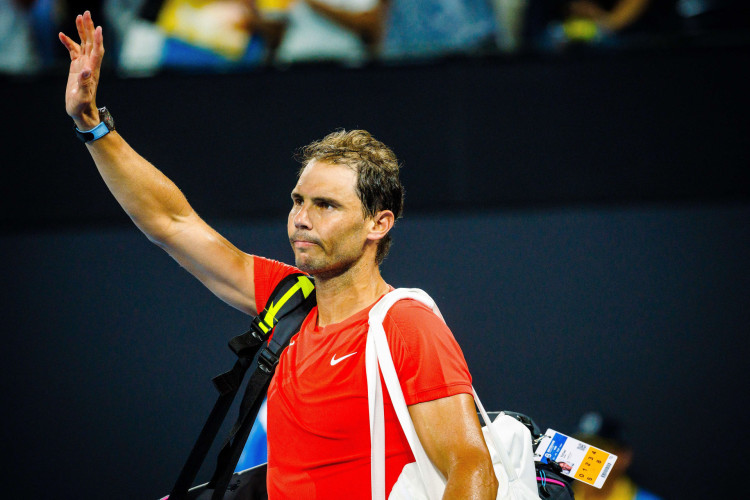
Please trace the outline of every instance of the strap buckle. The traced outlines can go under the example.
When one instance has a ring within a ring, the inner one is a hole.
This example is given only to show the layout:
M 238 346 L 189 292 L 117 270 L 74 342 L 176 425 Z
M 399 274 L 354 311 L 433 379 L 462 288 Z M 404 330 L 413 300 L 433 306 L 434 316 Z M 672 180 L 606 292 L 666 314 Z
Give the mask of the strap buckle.
M 253 357 L 257 351 L 258 347 L 264 343 L 266 338 L 260 331 L 256 323 L 257 318 L 256 316 L 251 325 L 251 329 L 244 333 L 233 337 L 229 342 L 230 349 L 239 357 Z
M 268 374 L 272 374 L 275 368 L 278 363 L 280 358 L 267 347 L 263 347 L 258 355 L 258 365 L 261 370 Z

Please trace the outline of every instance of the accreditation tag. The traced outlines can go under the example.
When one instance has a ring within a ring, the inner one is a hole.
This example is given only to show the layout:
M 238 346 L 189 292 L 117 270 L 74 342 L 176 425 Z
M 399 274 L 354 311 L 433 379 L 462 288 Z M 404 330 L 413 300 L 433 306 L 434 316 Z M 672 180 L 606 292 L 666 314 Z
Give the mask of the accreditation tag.
M 550 461 L 555 461 L 561 466 L 563 474 L 598 488 L 602 487 L 612 467 L 616 460 L 617 456 L 560 433 L 551 429 L 548 429 L 537 447 L 534 457 L 535 461 L 546 463 Z

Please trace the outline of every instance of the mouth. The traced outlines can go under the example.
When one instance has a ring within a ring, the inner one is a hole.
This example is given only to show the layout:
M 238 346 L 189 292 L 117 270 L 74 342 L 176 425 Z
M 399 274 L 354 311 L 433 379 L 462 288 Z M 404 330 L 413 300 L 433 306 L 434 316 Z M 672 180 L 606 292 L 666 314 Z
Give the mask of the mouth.
M 294 240 L 293 239 L 292 244 L 295 248 L 309 248 L 317 245 L 316 243 L 304 240 Z
M 290 238 L 290 242 L 294 248 L 304 249 L 305 248 L 310 248 L 315 246 L 319 246 L 319 244 L 316 240 L 312 239 L 302 238 L 298 237 Z

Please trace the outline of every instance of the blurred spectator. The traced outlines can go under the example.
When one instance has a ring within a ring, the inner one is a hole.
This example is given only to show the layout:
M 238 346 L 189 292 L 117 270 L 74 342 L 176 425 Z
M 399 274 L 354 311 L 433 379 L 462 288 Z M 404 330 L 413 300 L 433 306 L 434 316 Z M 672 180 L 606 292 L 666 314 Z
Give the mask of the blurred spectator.
M 253 4 L 244 0 L 166 0 L 162 6 L 156 22 L 170 40 L 215 53 L 229 61 L 240 61 L 246 53 L 251 41 L 253 24 L 257 15 Z M 166 58 L 175 56 L 181 46 L 167 44 Z
M 0 0 L 0 72 L 20 74 L 30 74 L 58 63 L 67 65 L 69 61 L 68 53 L 60 48 L 58 32 L 76 33 L 75 17 L 89 9 L 97 19 L 101 19 L 102 0 Z
M 353 65 L 361 64 L 373 55 L 380 40 L 382 32 L 385 0 L 294 0 L 289 8 L 286 27 L 276 54 L 276 62 L 284 64 L 289 63 L 317 61 L 338 61 Z
M 283 23 L 283 15 L 289 0 L 109 0 L 107 7 L 108 18 L 112 20 L 122 41 L 119 53 L 120 68 L 129 74 L 150 74 L 161 68 L 224 70 L 258 65 L 264 61 L 278 44 Z
M 576 500 L 661 500 L 659 497 L 639 487 L 626 473 L 632 461 L 633 451 L 624 436 L 622 425 L 615 419 L 593 412 L 582 415 L 578 431 L 573 437 L 593 446 L 617 455 L 617 460 L 612 468 L 606 481 L 601 489 L 595 488 L 575 480 L 573 486 Z
M 568 18 L 573 19 L 586 20 L 594 23 L 600 28 L 610 32 L 615 32 L 620 31 L 634 24 L 644 13 L 648 9 L 649 5 L 653 0 L 618 0 L 615 2 L 610 2 L 599 0 L 573 0 L 567 4 Z
M 675 3 L 679 0 L 564 0 L 538 1 L 531 2 L 529 18 L 529 37 L 543 48 L 559 48 L 568 44 L 594 44 L 617 45 L 636 34 L 656 34 L 673 31 L 676 25 Z
M 165 67 L 195 71 L 229 71 L 274 61 L 282 65 L 299 62 L 336 61 L 355 66 L 379 55 L 388 61 L 431 59 L 447 55 L 484 54 L 498 48 L 509 53 L 529 45 L 547 50 L 582 45 L 626 45 L 649 46 L 659 42 L 659 35 L 704 36 L 707 42 L 745 40 L 750 37 L 750 0 L 0 0 L 0 73 L 28 75 L 67 60 L 67 54 L 58 47 L 57 32 L 76 32 L 70 19 L 89 9 L 111 35 L 106 49 L 126 75 L 150 75 Z
M 253 13 L 248 4 L 241 0 L 166 0 L 160 12 L 157 23 L 168 36 L 180 39 L 193 45 L 212 50 L 232 60 L 237 60 L 242 56 L 249 41 L 251 20 Z
M 487 0 L 390 0 L 387 15 L 387 25 L 381 55 L 386 59 L 424 59 L 449 54 L 471 53 L 495 44 L 496 28 L 492 7 Z
M 65 3 L 61 0 L 34 0 L 30 10 L 30 20 L 32 28 L 32 34 L 36 50 L 40 58 L 42 66 L 46 68 L 58 62 L 68 65 L 69 57 L 65 51 L 61 51 L 59 41 L 57 36 L 62 27 L 61 17 L 65 14 Z
M 34 43 L 31 18 L 31 10 L 34 0 L 0 0 L 0 73 L 17 74 L 30 74 L 36 72 L 40 66 L 40 58 Z
M 528 5 L 530 0 L 491 0 L 495 15 L 497 27 L 496 38 L 498 48 L 505 52 L 513 52 L 519 49 L 523 44 L 523 31 L 524 19 Z
M 747 35 L 750 24 L 750 3 L 746 0 L 677 0 L 676 9 L 681 22 L 681 26 L 685 34 L 692 35 L 700 35 L 720 31 L 742 31 Z

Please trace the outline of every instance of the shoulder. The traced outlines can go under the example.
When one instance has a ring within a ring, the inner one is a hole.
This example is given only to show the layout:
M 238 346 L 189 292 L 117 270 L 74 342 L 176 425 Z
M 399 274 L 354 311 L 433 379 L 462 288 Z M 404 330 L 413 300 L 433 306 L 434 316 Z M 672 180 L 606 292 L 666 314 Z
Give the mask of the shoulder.
M 397 328 L 405 332 L 419 332 L 439 330 L 450 333 L 450 330 L 442 319 L 427 306 L 417 300 L 411 299 L 402 299 L 397 302 L 391 307 L 386 316 L 384 323 L 384 327 Z
M 453 334 L 444 321 L 427 306 L 417 300 L 409 299 L 404 299 L 397 302 L 391 307 L 386 316 L 383 324 L 386 335 L 393 346 L 399 347 L 414 355 L 418 352 L 437 354 L 442 351 L 460 351 Z
M 396 301 L 388 312 L 388 316 L 395 320 L 404 321 L 414 318 L 414 316 L 421 318 L 433 317 L 439 321 L 443 322 L 428 306 L 417 300 L 409 298 Z
M 276 286 L 282 279 L 291 274 L 301 272 L 296 267 L 274 260 L 253 255 L 254 277 L 256 307 L 258 312 L 263 310 L 271 293 Z
M 256 274 L 257 272 L 273 274 L 282 274 L 285 276 L 294 272 L 301 272 L 297 268 L 279 261 L 255 255 L 253 257 L 255 270 Z
M 395 303 L 386 316 L 383 325 L 407 405 L 430 401 L 462 393 L 471 393 L 471 377 L 463 354 L 451 331 L 442 319 L 429 308 L 420 302 L 410 299 L 405 299 Z

